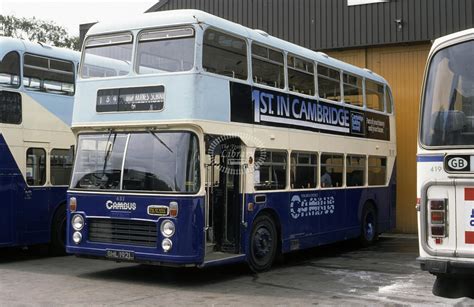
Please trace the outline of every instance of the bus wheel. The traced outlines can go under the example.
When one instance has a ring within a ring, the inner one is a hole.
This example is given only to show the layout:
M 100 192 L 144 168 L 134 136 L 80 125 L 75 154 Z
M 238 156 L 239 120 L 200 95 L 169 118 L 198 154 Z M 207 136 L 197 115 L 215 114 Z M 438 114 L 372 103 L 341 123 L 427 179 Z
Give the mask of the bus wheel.
M 57 210 L 53 218 L 51 230 L 51 237 L 50 250 L 51 254 L 59 256 L 66 254 L 65 250 L 66 236 L 66 209 L 64 205 L 61 205 Z
M 361 219 L 361 232 L 360 241 L 362 246 L 366 247 L 372 245 L 376 241 L 377 237 L 377 219 L 376 212 L 373 205 L 370 203 L 366 203 L 362 212 Z
M 266 214 L 262 214 L 255 219 L 254 221 L 250 238 L 249 259 L 249 267 L 255 272 L 261 272 L 270 269 L 274 261 L 276 255 L 278 242 L 277 241 L 277 232 L 275 224 L 272 218 Z

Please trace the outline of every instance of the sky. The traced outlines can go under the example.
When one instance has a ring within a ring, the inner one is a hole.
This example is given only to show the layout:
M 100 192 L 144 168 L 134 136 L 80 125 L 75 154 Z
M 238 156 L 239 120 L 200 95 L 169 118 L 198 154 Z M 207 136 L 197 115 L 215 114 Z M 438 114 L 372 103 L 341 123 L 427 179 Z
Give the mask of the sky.
M 29 18 L 33 17 L 40 19 L 53 21 L 57 24 L 64 27 L 70 35 L 79 36 L 79 25 L 85 23 L 101 21 L 110 21 L 123 19 L 130 15 L 134 15 L 142 13 L 159 1 L 157 0 L 0 0 L 0 15 L 13 15 L 17 17 L 25 17 Z

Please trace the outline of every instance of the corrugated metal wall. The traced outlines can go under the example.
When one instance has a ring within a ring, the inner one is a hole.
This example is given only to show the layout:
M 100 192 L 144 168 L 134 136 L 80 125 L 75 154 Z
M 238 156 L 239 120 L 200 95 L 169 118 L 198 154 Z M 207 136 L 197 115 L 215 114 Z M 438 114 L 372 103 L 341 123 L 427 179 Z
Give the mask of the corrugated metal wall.
M 252 28 L 262 29 L 270 34 L 314 50 L 334 49 L 406 42 L 429 41 L 446 34 L 473 27 L 474 23 L 474 0 L 392 0 L 385 3 L 351 6 L 347 7 L 347 0 L 167 0 L 162 1 L 148 11 L 191 8 L 203 10 L 210 13 Z M 395 19 L 401 19 L 402 26 L 399 30 Z

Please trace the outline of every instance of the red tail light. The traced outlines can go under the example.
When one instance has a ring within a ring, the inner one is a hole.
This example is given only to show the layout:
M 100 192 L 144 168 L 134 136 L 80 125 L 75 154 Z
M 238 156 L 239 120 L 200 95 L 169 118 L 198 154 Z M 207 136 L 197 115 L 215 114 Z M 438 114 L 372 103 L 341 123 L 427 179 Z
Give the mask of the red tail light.
M 443 238 L 447 236 L 446 227 L 446 223 L 447 203 L 445 199 L 435 199 L 429 201 L 430 217 L 430 223 L 431 237 L 436 239 Z
M 434 224 L 444 224 L 444 212 L 432 211 L 431 214 L 431 223 Z

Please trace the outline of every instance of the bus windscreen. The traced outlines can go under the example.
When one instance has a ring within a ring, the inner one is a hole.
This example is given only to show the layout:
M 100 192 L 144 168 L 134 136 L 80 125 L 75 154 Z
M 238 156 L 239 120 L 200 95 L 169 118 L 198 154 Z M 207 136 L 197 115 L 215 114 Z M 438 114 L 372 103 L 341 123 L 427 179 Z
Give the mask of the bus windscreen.
M 471 58 L 474 53 L 474 42 L 472 40 L 451 46 L 441 50 L 434 55 L 429 65 L 424 101 L 421 115 L 422 119 L 420 140 L 423 145 L 433 147 L 444 147 L 448 146 L 465 147 L 469 147 L 474 146 L 474 63 Z
M 73 189 L 139 191 L 196 193 L 199 189 L 199 149 L 197 137 L 189 132 L 149 132 L 92 134 L 79 135 L 76 164 L 71 185 Z

